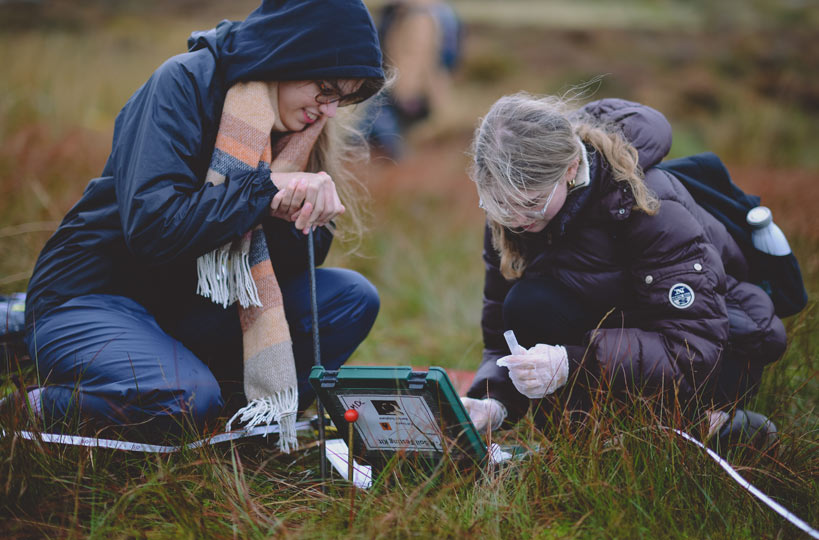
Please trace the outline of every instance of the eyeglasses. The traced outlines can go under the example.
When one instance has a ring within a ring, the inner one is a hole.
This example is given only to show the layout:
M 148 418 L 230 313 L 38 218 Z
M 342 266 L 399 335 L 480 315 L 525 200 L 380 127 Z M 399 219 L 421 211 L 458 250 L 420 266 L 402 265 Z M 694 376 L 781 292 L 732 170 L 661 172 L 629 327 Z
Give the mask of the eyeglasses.
M 558 181 L 550 192 L 542 208 L 535 210 L 526 209 L 521 211 L 513 210 L 513 212 L 521 217 L 534 220 L 536 221 L 544 219 L 549 206 L 560 183 Z M 479 207 L 484 210 L 485 208 L 482 198 L 479 201 Z
M 553 188 L 548 196 L 544 205 L 538 213 L 541 219 L 545 218 L 546 213 L 549 206 L 554 196 L 558 186 L 559 186 L 560 182 L 557 182 Z
M 349 94 L 345 94 L 338 84 L 332 81 L 319 80 L 314 81 L 320 92 L 315 97 L 315 101 L 320 104 L 329 104 L 337 102 L 339 107 L 350 105 L 358 103 L 363 100 L 358 88 L 355 92 Z

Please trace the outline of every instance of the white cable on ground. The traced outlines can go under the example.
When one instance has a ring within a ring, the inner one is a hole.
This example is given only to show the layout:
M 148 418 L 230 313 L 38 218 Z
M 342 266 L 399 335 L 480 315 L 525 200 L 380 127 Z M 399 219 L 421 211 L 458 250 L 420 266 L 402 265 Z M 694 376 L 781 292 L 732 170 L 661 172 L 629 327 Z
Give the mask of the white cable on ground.
M 26 440 L 40 440 L 44 442 L 70 445 L 156 453 L 172 453 L 185 448 L 192 449 L 211 444 L 252 436 L 265 435 L 279 432 L 278 424 L 267 426 L 258 426 L 248 430 L 239 430 L 220 434 L 185 445 L 174 446 L 149 444 L 81 436 L 23 431 L 17 433 Z M 715 452 L 690 435 L 682 431 L 662 426 L 702 449 L 714 460 L 741 486 L 795 526 L 815 539 L 819 539 L 819 532 L 747 481 L 726 461 Z M 301 431 L 313 429 L 309 421 L 296 422 L 296 430 Z M 7 436 L 6 430 L 0 430 L 0 438 Z
M 704 450 L 742 487 L 748 491 L 794 525 L 815 539 L 819 539 L 819 531 L 811 527 L 805 522 L 773 500 L 739 475 L 735 469 L 714 451 L 708 448 L 695 438 L 684 432 L 663 426 L 664 429 L 669 429 L 683 438 Z
M 49 443 L 112 449 L 119 450 L 158 453 L 172 453 L 186 448 L 191 449 L 207 445 L 253 436 L 267 435 L 271 433 L 279 433 L 279 425 L 267 425 L 265 426 L 258 426 L 248 430 L 239 430 L 223 433 L 184 445 L 172 446 L 151 444 L 117 440 L 61 434 L 24 431 L 15 432 L 27 440 L 37 440 Z M 296 422 L 296 431 L 312 430 L 310 421 Z M 0 438 L 8 435 L 5 430 L 0 430 Z

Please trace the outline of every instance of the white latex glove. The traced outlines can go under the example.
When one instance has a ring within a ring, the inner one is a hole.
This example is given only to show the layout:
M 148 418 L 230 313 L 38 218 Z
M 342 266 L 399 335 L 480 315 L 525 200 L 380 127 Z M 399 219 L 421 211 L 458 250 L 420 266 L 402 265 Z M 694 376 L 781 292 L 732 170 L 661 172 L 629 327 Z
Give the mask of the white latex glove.
M 507 416 L 507 411 L 504 405 L 498 401 L 492 398 L 480 399 L 475 399 L 461 396 L 461 400 L 478 432 L 486 430 L 488 426 L 493 431 L 499 428 L 504 420 Z
M 517 390 L 530 399 L 538 399 L 553 393 L 566 384 L 569 373 L 569 365 L 567 352 L 564 346 L 538 344 L 521 354 L 515 354 L 503 357 L 497 360 L 497 366 L 509 368 L 510 378 Z

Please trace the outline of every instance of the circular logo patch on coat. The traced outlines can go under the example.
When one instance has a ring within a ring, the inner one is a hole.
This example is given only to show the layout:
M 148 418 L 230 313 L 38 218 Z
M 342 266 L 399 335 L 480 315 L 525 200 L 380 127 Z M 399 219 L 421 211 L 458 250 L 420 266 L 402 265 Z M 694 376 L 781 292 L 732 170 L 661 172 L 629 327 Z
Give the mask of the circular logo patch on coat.
M 695 295 L 693 289 L 688 285 L 684 283 L 676 283 L 669 290 L 669 302 L 675 307 L 679 309 L 684 309 L 690 307 L 694 301 Z

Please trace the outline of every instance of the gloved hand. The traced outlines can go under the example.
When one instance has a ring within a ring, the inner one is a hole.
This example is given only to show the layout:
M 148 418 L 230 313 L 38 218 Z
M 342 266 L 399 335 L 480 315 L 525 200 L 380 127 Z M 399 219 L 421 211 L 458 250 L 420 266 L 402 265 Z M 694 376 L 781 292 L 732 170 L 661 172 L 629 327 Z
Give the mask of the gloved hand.
M 569 366 L 568 357 L 565 347 L 542 344 L 538 344 L 522 353 L 506 356 L 497 360 L 496 365 L 509 368 L 510 378 L 517 390 L 530 399 L 538 399 L 553 393 L 566 384 L 569 373 Z
M 479 432 L 487 429 L 487 425 L 493 431 L 499 428 L 507 415 L 507 411 L 504 405 L 498 401 L 492 398 L 480 399 L 476 399 L 465 397 L 460 397 L 474 425 Z

